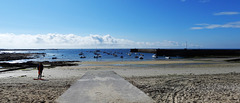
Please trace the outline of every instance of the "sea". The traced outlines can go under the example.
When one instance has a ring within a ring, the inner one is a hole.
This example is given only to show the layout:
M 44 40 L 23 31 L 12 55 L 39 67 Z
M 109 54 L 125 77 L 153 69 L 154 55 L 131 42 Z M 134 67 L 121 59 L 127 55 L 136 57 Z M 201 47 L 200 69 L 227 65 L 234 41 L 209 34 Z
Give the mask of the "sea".
M 140 53 L 130 52 L 130 49 L 41 49 L 39 50 L 18 50 L 0 51 L 0 53 L 45 53 L 45 55 L 39 55 L 37 58 L 33 59 L 12 60 L 10 61 L 2 61 L 0 62 L 17 63 L 21 63 L 29 61 L 142 61 L 157 60 L 161 60 L 166 59 L 166 58 L 162 56 L 158 56 L 158 58 L 155 58 L 151 57 L 155 54 L 151 53 Z M 172 58 L 176 58 L 178 57 L 174 57 Z M 139 58 L 142 57 L 142 59 Z

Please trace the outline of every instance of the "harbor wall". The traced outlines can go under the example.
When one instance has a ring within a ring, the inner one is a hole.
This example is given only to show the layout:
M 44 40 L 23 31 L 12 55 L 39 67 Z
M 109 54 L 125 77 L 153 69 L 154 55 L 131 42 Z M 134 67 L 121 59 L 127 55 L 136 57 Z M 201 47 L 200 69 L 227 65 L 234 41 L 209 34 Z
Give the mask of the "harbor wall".
M 154 53 L 158 56 L 172 56 L 189 57 L 199 57 L 197 56 L 201 57 L 214 56 L 240 56 L 240 49 L 132 49 L 129 51 L 134 52 L 150 53 Z

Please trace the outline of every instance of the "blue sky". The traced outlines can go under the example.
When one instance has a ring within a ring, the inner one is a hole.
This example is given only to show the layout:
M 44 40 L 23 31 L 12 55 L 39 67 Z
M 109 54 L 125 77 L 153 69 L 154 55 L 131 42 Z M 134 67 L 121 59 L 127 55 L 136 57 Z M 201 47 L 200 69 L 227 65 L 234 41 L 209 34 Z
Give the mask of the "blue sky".
M 186 40 L 188 42 L 189 48 L 240 48 L 240 44 L 239 40 L 240 36 L 240 0 L 0 0 L 0 48 L 93 48 L 97 47 L 104 48 L 132 48 L 136 47 L 143 48 L 184 48 Z M 49 43 L 53 44 L 55 45 L 49 45 Z

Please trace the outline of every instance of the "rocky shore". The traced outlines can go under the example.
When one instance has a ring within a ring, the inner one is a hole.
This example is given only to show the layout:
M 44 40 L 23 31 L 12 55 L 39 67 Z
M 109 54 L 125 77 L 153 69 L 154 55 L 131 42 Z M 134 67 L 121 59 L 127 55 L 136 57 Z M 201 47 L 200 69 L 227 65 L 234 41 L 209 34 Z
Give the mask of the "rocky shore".
M 29 59 L 33 59 L 38 58 L 45 55 L 45 53 L 4 53 L 0 54 L 0 61 L 7 61 L 14 60 Z M 39 62 L 37 61 L 27 61 L 29 62 L 19 63 L 12 63 L 2 62 L 0 63 L 1 69 L 5 69 L 4 70 L 0 70 L 0 72 L 12 71 L 15 70 L 28 68 L 35 67 L 37 66 Z M 78 61 L 44 61 L 42 62 L 45 66 L 45 67 L 49 68 L 53 68 L 57 66 L 77 66 L 78 64 L 74 62 L 80 62 Z
M 0 63 L 0 66 L 5 70 L 1 70 L 0 73 L 3 72 L 16 70 L 30 68 L 36 68 L 39 62 L 33 61 L 27 61 L 29 62 L 21 63 Z M 76 66 L 79 65 L 75 62 L 81 62 L 79 61 L 54 61 L 48 62 L 50 61 L 45 61 L 43 62 L 42 62 L 45 68 L 53 68 L 59 66 Z
M 46 54 L 44 53 L 1 53 L 0 56 L 0 61 L 4 61 L 15 60 L 28 59 L 32 59 L 40 57 L 38 56 L 43 56 Z

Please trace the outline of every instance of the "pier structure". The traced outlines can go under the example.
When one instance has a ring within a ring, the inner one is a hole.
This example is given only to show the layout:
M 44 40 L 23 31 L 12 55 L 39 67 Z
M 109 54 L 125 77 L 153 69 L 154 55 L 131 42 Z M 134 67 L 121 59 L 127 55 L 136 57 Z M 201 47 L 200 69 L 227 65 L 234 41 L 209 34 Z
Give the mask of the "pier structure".
M 150 53 L 154 53 L 158 56 L 171 56 L 188 57 L 208 57 L 212 56 L 214 57 L 219 56 L 223 57 L 224 56 L 240 56 L 240 49 L 131 49 L 130 52 L 135 52 Z

